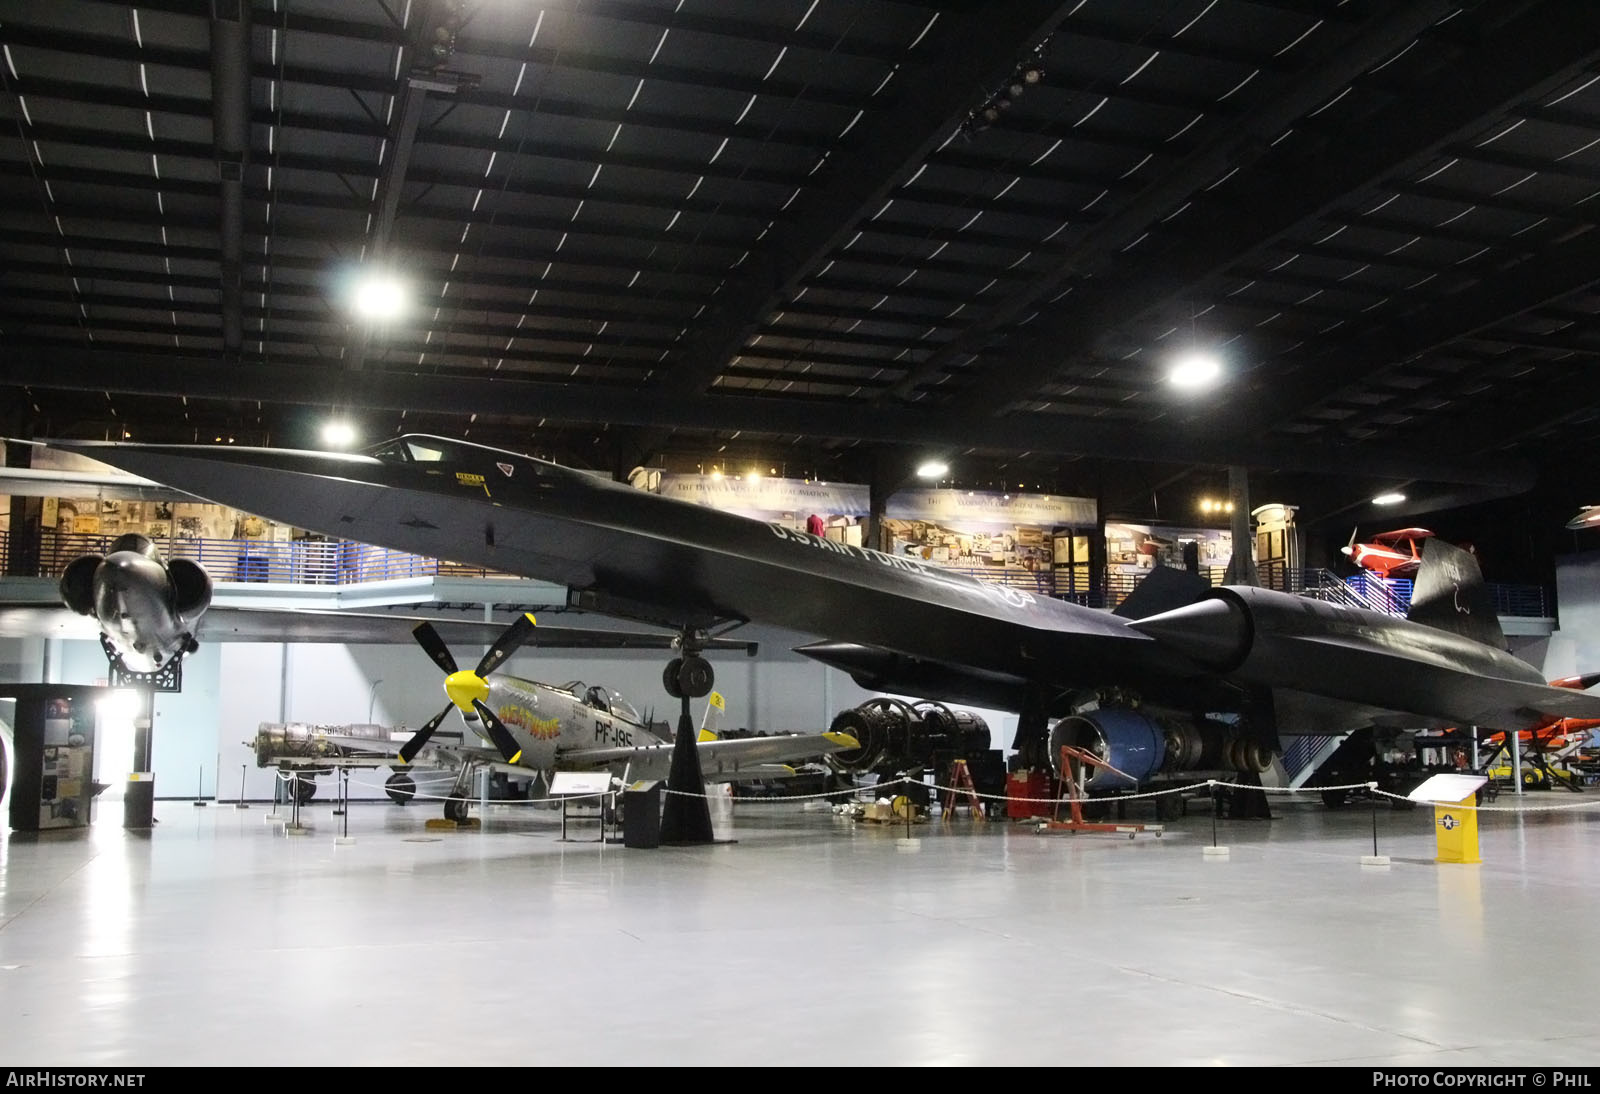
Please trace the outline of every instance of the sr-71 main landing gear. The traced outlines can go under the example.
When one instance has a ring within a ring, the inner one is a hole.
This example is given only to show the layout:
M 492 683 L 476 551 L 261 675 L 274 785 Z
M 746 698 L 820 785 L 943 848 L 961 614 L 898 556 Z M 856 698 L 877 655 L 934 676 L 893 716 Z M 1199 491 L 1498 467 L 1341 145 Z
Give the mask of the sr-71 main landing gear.
M 714 672 L 711 665 L 701 654 L 706 636 L 703 631 L 686 629 L 681 632 L 676 644 L 682 655 L 668 662 L 663 671 L 663 685 L 669 696 L 675 699 L 700 698 L 710 694 L 714 683 Z
M 674 659 L 668 662 L 663 671 L 663 685 L 670 697 L 677 699 L 704 697 L 711 692 L 714 681 L 714 672 L 710 663 L 697 653 Z

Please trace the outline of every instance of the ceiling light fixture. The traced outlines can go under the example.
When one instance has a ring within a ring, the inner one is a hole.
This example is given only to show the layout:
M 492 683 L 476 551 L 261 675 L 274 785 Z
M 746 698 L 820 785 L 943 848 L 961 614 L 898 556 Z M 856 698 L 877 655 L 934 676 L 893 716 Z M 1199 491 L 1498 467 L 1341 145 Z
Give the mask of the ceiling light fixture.
M 324 424 L 322 431 L 322 440 L 328 447 L 343 449 L 351 447 L 356 442 L 357 436 L 355 429 L 349 422 L 341 420 L 332 420 Z
M 369 273 L 358 280 L 352 293 L 351 302 L 353 310 L 358 318 L 375 323 L 387 323 L 398 319 L 406 312 L 408 295 L 405 285 L 393 275 L 382 273 Z
M 1201 353 L 1192 353 L 1179 359 L 1168 374 L 1169 381 L 1176 387 L 1187 390 L 1197 390 L 1211 385 L 1222 375 L 1221 363 L 1212 355 Z
M 942 479 L 949 473 L 949 467 L 947 463 L 933 458 L 920 464 L 916 470 L 917 477 L 930 481 Z
M 1385 506 L 1393 505 L 1401 503 L 1406 500 L 1406 494 L 1399 492 L 1387 492 L 1374 497 L 1372 500 L 1373 504 Z

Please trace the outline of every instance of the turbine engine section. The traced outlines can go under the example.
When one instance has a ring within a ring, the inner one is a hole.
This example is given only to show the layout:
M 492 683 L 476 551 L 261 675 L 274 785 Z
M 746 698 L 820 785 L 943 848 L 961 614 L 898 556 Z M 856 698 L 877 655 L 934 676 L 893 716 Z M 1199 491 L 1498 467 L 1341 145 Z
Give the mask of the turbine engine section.
M 1076 712 L 1055 722 L 1050 734 L 1050 758 L 1058 776 L 1062 744 L 1077 747 L 1108 763 L 1124 775 L 1101 768 L 1093 768 L 1084 788 L 1089 793 L 1135 789 L 1155 776 L 1201 771 L 1265 772 L 1273 757 L 1270 748 L 1237 735 L 1232 728 L 1221 723 L 1173 717 L 1161 718 L 1149 711 L 1114 706 Z
M 250 745 L 256 753 L 258 767 L 272 767 L 286 762 L 325 761 L 359 755 L 360 749 L 330 740 L 330 735 L 347 739 L 372 739 L 374 754 L 382 753 L 380 746 L 388 746 L 395 736 L 389 727 L 375 724 L 323 725 L 300 723 L 275 723 L 263 722 Z
M 1160 724 L 1142 712 L 1128 708 L 1110 707 L 1068 716 L 1055 723 L 1050 736 L 1050 756 L 1054 767 L 1060 767 L 1062 745 L 1076 747 L 1096 757 L 1116 770 L 1092 766 L 1083 788 L 1088 793 L 1133 789 L 1163 769 L 1168 755 L 1165 731 Z
M 988 750 L 991 740 L 988 726 L 977 714 L 930 701 L 913 705 L 899 699 L 879 697 L 839 714 L 830 725 L 830 731 L 852 734 L 860 743 L 860 748 L 831 753 L 826 759 L 838 772 L 902 771 L 908 768 L 934 766 L 938 754 L 966 758 Z

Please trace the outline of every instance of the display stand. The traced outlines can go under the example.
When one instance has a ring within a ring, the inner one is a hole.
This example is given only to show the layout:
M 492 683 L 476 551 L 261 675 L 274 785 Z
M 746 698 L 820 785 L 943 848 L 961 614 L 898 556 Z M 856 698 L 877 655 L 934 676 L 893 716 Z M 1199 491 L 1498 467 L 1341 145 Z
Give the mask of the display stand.
M 623 792 L 623 817 L 622 824 L 624 845 L 630 848 L 652 849 L 659 847 L 662 806 L 662 784 L 655 780 L 641 780 L 628 785 Z
M 549 796 L 560 798 L 562 803 L 562 825 L 559 842 L 595 842 L 604 843 L 606 839 L 606 811 L 614 812 L 615 795 L 609 771 L 593 772 L 555 772 L 551 778 L 549 788 Z M 599 837 L 589 840 L 573 840 L 568 835 L 569 806 L 574 798 L 594 798 L 601 808 Z
M 1102 768 L 1136 784 L 1136 780 L 1085 750 L 1069 745 L 1062 745 L 1060 767 L 1064 800 L 1069 806 L 1071 820 L 1059 820 L 1060 803 L 1056 804 L 1056 819 L 1040 824 L 1040 831 L 1087 831 L 1125 834 L 1131 839 L 1141 832 L 1152 832 L 1159 836 L 1164 832 L 1164 826 L 1138 823 L 1084 821 L 1081 806 L 1086 797 L 1084 790 L 1086 779 L 1083 772 L 1092 767 Z
M 1447 773 L 1432 776 L 1407 795 L 1409 800 L 1432 803 L 1435 807 L 1436 863 L 1480 864 L 1476 803 L 1476 793 L 1488 781 L 1485 776 Z
M 704 782 L 700 765 L 696 731 L 690 713 L 690 700 L 686 695 L 682 700 L 667 786 L 667 799 L 664 806 L 660 842 L 669 845 L 686 845 L 709 844 L 716 842 L 704 793 Z

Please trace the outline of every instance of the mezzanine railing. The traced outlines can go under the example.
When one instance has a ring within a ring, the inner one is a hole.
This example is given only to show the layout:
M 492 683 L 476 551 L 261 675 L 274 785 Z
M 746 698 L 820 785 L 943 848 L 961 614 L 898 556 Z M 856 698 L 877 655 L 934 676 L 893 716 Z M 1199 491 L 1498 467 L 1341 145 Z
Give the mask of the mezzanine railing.
M 151 537 L 164 558 L 185 558 L 204 566 L 214 580 L 225 581 L 336 585 L 404 578 L 443 576 L 479 577 L 497 575 L 493 571 L 353 542 L 304 539 L 284 541 Z M 110 549 L 114 536 L 62 533 L 46 530 L 41 537 L 39 576 L 58 576 L 73 559 L 85 554 L 103 554 Z
M 155 546 L 166 558 L 186 558 L 203 565 L 215 580 L 330 585 L 344 585 L 393 579 L 444 576 L 469 577 L 506 576 L 490 570 L 350 541 L 303 539 L 285 541 L 154 537 Z M 1326 569 L 1272 569 L 1260 573 L 1260 584 L 1277 590 L 1375 610 L 1403 614 L 1410 605 L 1413 584 L 1407 580 L 1386 580 L 1362 574 L 1341 578 Z M 1009 567 L 949 567 L 991 583 L 1099 608 L 1113 608 L 1129 595 L 1145 575 L 1118 571 L 1106 572 L 1101 588 L 1095 593 L 1071 590 L 1067 572 Z M 58 576 L 73 559 L 85 554 L 105 554 L 115 537 L 47 531 L 42 532 L 37 576 Z M 1497 615 L 1546 619 L 1554 614 L 1549 592 L 1541 586 L 1490 584 L 1489 588 Z M 1222 567 L 1202 568 L 1200 575 L 1214 586 L 1224 583 Z M 0 569 L 6 569 L 8 537 L 0 535 Z M 1072 580 L 1084 581 L 1081 569 Z

